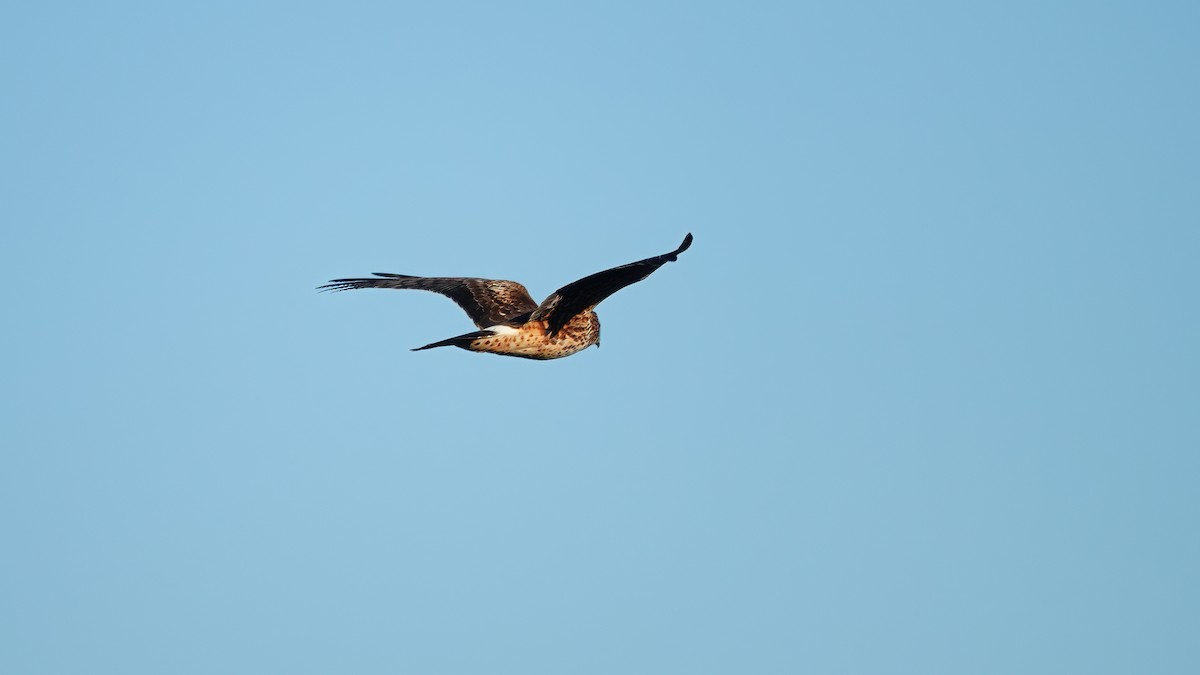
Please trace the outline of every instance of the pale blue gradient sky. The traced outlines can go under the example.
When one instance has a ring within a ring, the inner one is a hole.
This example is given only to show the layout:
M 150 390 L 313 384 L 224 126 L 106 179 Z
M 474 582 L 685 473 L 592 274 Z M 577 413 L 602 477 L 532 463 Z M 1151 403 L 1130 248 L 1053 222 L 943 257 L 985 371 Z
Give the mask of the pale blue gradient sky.
M 823 673 L 1200 673 L 1200 318 L 1199 6 L 1186 2 L 872 3 L 7 3 L 0 11 L 0 205 L 5 283 L 0 488 L 0 673 L 46 673 Z M 368 291 L 322 296 L 313 288 L 327 279 L 375 272 L 515 278 L 539 297 L 585 274 L 669 250 L 690 230 L 696 243 L 679 261 L 603 303 L 604 348 L 548 363 L 411 348 L 470 329 L 455 305 L 432 294 Z

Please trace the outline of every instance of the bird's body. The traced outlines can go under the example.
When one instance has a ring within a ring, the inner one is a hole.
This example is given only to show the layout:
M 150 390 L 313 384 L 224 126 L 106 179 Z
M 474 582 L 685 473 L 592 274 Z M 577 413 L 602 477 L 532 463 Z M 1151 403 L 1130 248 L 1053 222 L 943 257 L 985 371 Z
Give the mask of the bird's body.
M 362 288 L 387 288 L 429 290 L 449 297 L 465 310 L 480 330 L 422 346 L 413 351 L 445 346 L 454 346 L 472 351 L 543 360 L 567 357 L 600 342 L 600 325 L 594 307 L 605 298 L 624 287 L 643 279 L 690 246 L 693 236 L 689 234 L 675 251 L 596 273 L 560 288 L 539 305 L 532 300 L 524 286 L 513 281 L 455 277 L 424 277 L 379 273 L 373 278 L 336 279 L 319 288 L 323 290 L 341 291 Z
M 518 327 L 500 325 L 489 328 L 486 332 L 490 334 L 463 340 L 463 344 L 451 343 L 469 350 L 541 360 L 555 359 L 571 355 L 599 342 L 600 327 L 597 315 L 592 310 L 575 316 L 557 334 L 549 335 L 546 321 L 530 320 Z M 443 345 L 436 343 L 420 349 Z

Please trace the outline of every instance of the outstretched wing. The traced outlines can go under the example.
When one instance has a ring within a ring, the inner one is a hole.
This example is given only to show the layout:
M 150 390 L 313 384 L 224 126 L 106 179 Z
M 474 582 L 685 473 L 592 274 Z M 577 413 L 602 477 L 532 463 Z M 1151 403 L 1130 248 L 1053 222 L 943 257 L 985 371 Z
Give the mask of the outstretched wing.
M 620 289 L 644 279 L 664 264 L 673 261 L 691 245 L 693 237 L 689 232 L 679 247 L 672 252 L 631 263 L 593 274 L 564 286 L 548 297 L 532 312 L 531 320 L 548 320 L 548 333 L 554 335 L 577 314 L 593 307 Z
M 366 288 L 410 289 L 432 291 L 449 297 L 465 311 L 479 329 L 503 323 L 509 317 L 530 312 L 537 307 L 524 286 L 514 281 L 468 278 L 422 277 L 383 273 L 374 273 L 377 278 L 358 278 L 336 279 L 318 288 L 320 290 L 337 291 Z

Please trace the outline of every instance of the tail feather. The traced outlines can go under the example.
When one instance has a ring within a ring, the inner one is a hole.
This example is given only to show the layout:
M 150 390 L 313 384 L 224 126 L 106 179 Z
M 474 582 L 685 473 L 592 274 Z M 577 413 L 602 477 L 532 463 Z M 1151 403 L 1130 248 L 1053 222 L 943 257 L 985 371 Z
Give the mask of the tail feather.
M 481 330 L 453 337 L 425 345 L 417 348 L 414 348 L 410 351 L 418 351 L 440 347 L 451 346 L 468 349 L 471 342 L 478 338 L 494 335 L 494 331 L 488 330 Z

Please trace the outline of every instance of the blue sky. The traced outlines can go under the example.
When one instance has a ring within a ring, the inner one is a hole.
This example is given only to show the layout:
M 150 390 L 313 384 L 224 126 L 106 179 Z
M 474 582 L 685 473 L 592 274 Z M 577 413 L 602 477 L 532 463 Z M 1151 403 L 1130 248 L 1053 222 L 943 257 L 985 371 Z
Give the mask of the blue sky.
M 0 671 L 15 673 L 1193 673 L 1200 670 L 1200 497 L 1200 323 L 1196 310 L 1200 245 L 1200 60 L 1194 3 L 123 3 L 8 3 L 0 11 L 0 212 L 6 273 L 0 526 Z M 583 275 L 669 250 L 690 230 L 696 243 L 681 259 L 600 305 L 604 347 L 551 363 L 411 348 L 471 329 L 458 307 L 434 294 L 374 291 L 318 295 L 320 282 L 377 271 L 517 279 L 538 298 Z

